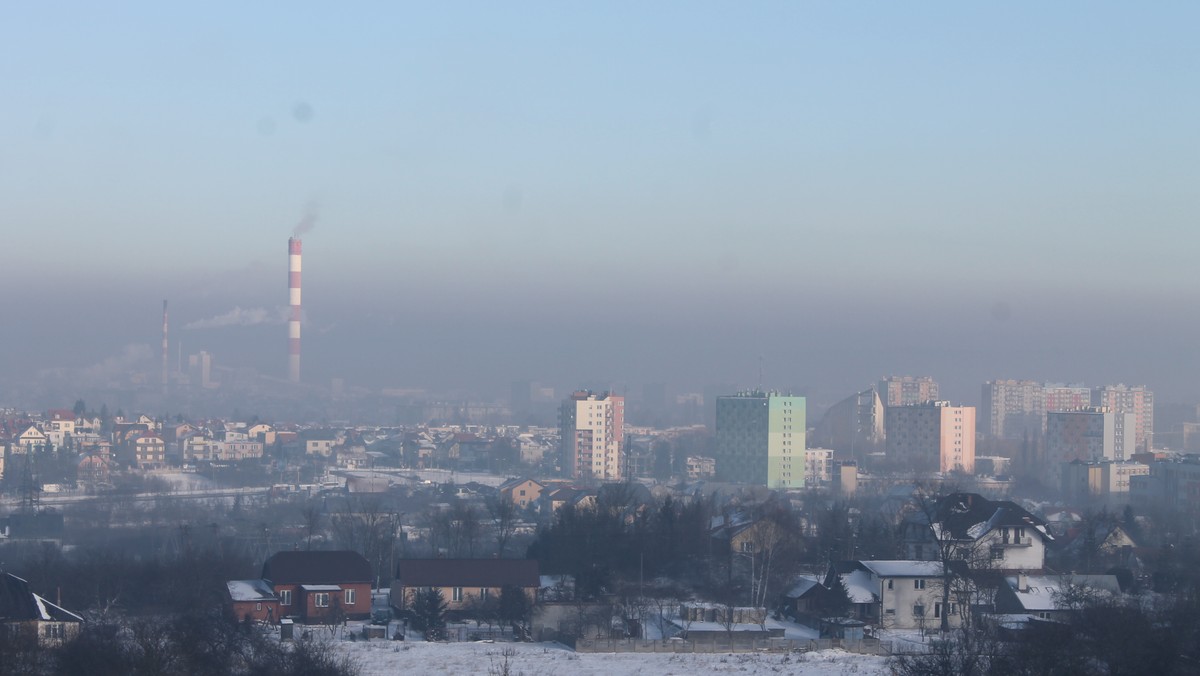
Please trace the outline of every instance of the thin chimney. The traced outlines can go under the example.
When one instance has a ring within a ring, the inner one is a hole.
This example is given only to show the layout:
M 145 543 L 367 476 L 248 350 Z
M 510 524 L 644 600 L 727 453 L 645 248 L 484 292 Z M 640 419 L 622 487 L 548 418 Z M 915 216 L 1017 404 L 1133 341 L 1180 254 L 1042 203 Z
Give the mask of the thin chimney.
M 294 383 L 300 383 L 300 331 L 301 309 L 301 259 L 302 241 L 297 237 L 291 237 L 289 241 L 289 301 L 290 313 L 288 325 L 289 349 L 289 380 Z

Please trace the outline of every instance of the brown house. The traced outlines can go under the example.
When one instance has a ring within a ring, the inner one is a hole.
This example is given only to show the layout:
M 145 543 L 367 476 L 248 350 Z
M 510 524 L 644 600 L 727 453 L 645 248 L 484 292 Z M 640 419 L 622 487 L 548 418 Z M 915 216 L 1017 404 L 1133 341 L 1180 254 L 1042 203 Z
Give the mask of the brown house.
M 231 580 L 226 583 L 230 599 L 231 609 L 234 618 L 239 621 L 255 621 L 276 624 L 280 618 L 280 611 L 279 600 L 271 588 L 264 580 L 258 579 L 251 580 Z
M 339 616 L 351 620 L 369 619 L 371 612 L 371 591 L 372 573 L 370 565 L 364 557 L 354 551 L 284 551 L 271 556 L 264 564 L 262 571 L 263 580 L 278 599 L 280 616 L 296 618 L 305 623 L 321 623 Z
M 391 605 L 402 611 L 412 606 L 417 592 L 429 589 L 440 589 L 449 611 L 465 610 L 474 602 L 492 597 L 498 598 L 507 585 L 522 589 L 531 605 L 535 601 L 540 579 L 538 561 L 522 559 L 406 559 L 397 562 L 396 574 L 391 591 Z
M 26 580 L 4 572 L 0 577 L 0 631 L 7 632 L 10 637 L 32 641 L 43 647 L 51 647 L 60 645 L 78 635 L 83 622 L 81 617 L 33 593 Z

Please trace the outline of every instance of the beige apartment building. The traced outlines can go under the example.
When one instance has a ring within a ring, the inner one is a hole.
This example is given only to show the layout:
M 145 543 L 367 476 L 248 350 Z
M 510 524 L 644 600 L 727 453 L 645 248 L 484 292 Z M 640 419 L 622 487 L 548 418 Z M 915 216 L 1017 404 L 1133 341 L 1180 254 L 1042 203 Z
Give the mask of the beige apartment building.
M 579 391 L 572 394 L 561 406 L 559 418 L 563 468 L 572 477 L 582 479 L 597 479 L 605 481 L 615 481 L 624 479 L 622 449 L 624 433 L 624 398 L 609 393 L 595 394 L 589 391 Z
M 975 407 L 953 406 L 947 401 L 935 401 L 924 404 L 888 408 L 886 416 L 886 455 L 889 460 L 905 464 L 917 471 L 936 472 L 961 471 L 974 474 L 975 457 L 976 413 Z

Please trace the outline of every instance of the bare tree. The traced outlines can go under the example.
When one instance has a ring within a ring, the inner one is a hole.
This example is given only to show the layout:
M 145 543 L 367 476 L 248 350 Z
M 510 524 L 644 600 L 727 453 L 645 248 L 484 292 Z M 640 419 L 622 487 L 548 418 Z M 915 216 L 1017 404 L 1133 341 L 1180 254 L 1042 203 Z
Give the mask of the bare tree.
M 347 501 L 343 510 L 331 516 L 330 522 L 334 535 L 340 546 L 361 553 L 371 564 L 375 571 L 388 571 L 396 536 L 396 513 L 384 509 L 381 501 L 375 497 L 361 501 L 352 499 Z
M 492 520 L 493 530 L 497 545 L 497 558 L 504 558 L 507 545 L 514 532 L 517 518 L 517 512 L 515 504 L 510 500 L 506 500 L 503 496 L 497 495 L 490 499 L 487 504 L 488 510 Z
M 306 543 L 306 549 L 311 550 L 313 538 L 320 526 L 321 514 L 321 509 L 314 504 L 310 503 L 302 508 L 301 512 L 307 536 Z

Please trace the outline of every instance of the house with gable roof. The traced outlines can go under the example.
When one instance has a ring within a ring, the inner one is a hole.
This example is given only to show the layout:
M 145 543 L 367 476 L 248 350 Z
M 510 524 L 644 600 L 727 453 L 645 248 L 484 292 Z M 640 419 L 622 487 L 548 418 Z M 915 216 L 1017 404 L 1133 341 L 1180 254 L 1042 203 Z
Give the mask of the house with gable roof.
M 1122 594 L 1116 575 L 1084 575 L 1074 574 L 1052 575 L 1028 575 L 1020 573 L 1005 578 L 1005 583 L 998 588 L 995 604 L 997 613 L 1003 615 L 1018 615 L 1045 620 L 1061 619 L 1067 614 L 1085 604 L 1101 600 L 1114 598 Z
M 7 631 L 9 635 L 34 640 L 42 647 L 58 646 L 78 635 L 84 621 L 82 617 L 32 592 L 27 581 L 9 573 L 0 573 L 0 631 Z
M 1013 502 L 990 500 L 976 493 L 954 493 L 938 499 L 934 507 L 931 524 L 926 514 L 919 511 L 909 513 L 904 522 L 904 545 L 907 556 L 915 560 L 936 560 L 941 558 L 941 547 L 948 545 L 953 549 L 954 558 L 969 561 L 972 568 L 1005 571 L 1038 571 L 1045 568 L 1046 547 L 1055 540 L 1045 522 Z
M 270 556 L 262 567 L 262 580 L 279 601 L 279 616 L 294 617 L 305 623 L 320 623 L 341 612 L 346 620 L 369 620 L 371 612 L 371 586 L 373 578 L 369 562 L 359 553 L 352 551 L 282 551 Z
M 943 604 L 943 587 L 946 569 L 940 561 L 888 560 L 837 561 L 826 576 L 824 587 L 832 589 L 836 584 L 835 577 L 841 580 L 854 607 L 856 618 L 886 628 L 903 629 L 932 628 L 940 625 L 943 614 L 948 614 L 951 628 L 962 625 L 963 617 L 971 610 L 951 595 L 949 603 Z M 960 575 L 966 572 L 965 568 L 958 570 L 951 566 L 951 575 Z
M 391 605 L 401 611 L 411 608 L 419 591 L 431 589 L 440 590 L 450 612 L 458 612 L 467 609 L 472 603 L 489 598 L 499 599 L 505 587 L 520 589 L 526 596 L 530 604 L 535 603 L 541 580 L 538 561 L 533 559 L 404 559 L 396 562 L 396 573 L 391 590 Z

